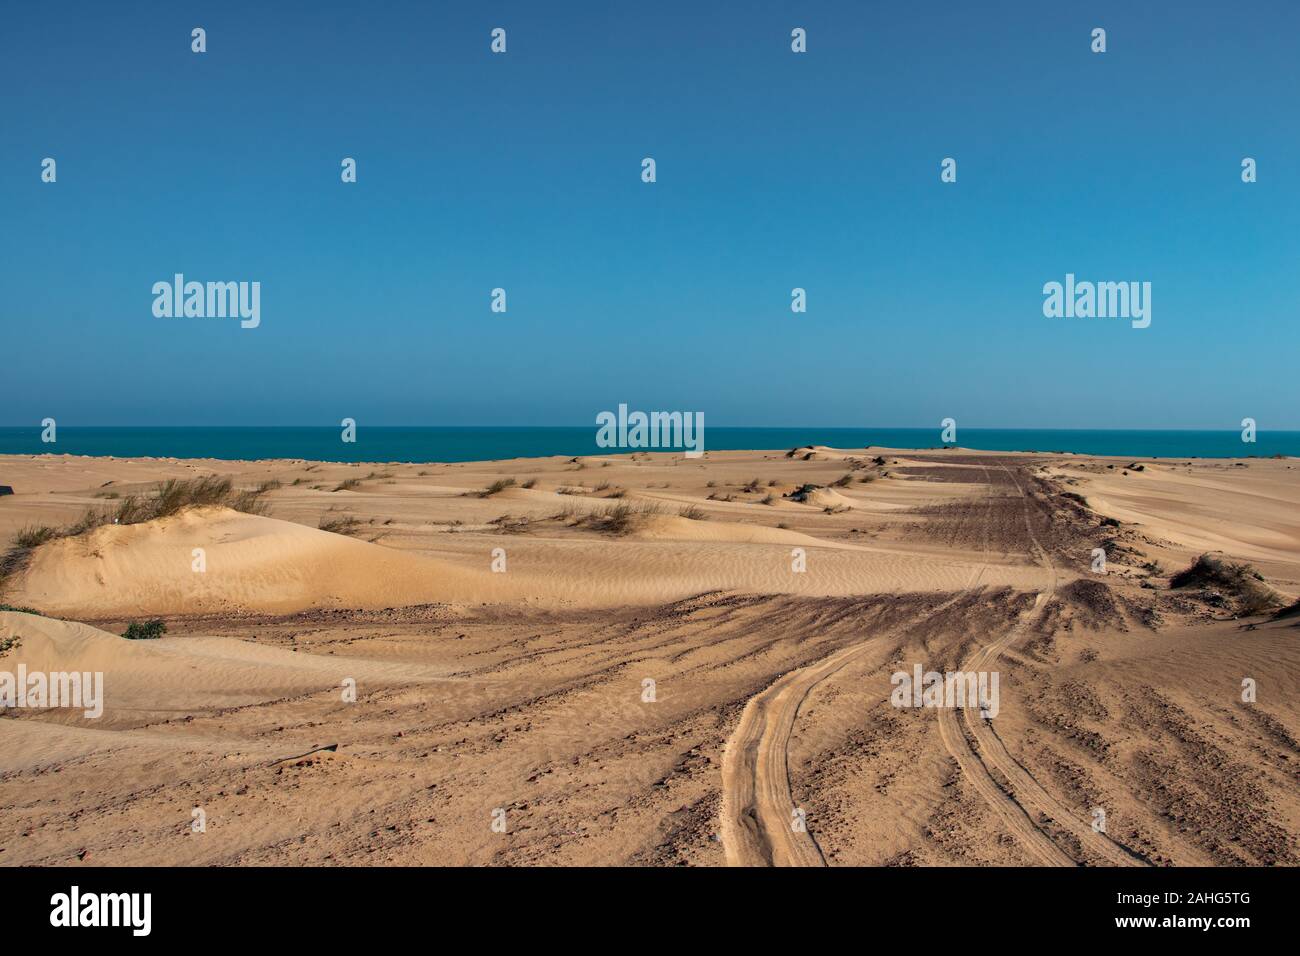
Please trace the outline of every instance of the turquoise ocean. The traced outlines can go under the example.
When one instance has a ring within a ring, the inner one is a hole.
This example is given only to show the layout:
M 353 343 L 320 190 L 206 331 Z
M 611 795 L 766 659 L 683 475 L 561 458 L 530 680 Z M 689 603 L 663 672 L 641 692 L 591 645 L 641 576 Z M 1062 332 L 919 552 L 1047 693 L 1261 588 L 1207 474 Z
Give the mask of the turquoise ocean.
M 356 443 L 343 443 L 339 427 L 96 427 L 58 426 L 56 443 L 42 443 L 42 428 L 32 427 L 0 427 L 0 454 L 59 454 L 95 456 L 205 458 L 244 460 L 280 458 L 354 462 L 459 462 L 531 457 L 593 455 L 633 451 L 637 449 L 602 449 L 596 445 L 597 427 L 547 427 L 357 426 Z M 1190 458 L 1300 456 L 1300 431 L 1259 431 L 1255 443 L 1245 443 L 1239 430 L 1047 430 L 962 428 L 957 435 L 961 447 L 994 451 L 1068 452 L 1129 457 Z M 704 450 L 787 449 L 808 443 L 851 449 L 874 447 L 932 448 L 941 446 L 940 428 L 706 427 Z

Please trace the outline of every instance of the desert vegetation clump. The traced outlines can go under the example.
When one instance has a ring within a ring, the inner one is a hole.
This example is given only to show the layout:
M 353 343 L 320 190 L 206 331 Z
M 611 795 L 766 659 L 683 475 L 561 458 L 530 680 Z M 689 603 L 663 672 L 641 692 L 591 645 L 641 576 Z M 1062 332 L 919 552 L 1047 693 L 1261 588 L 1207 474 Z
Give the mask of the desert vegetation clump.
M 624 501 L 593 512 L 576 515 L 571 509 L 560 515 L 572 524 L 600 532 L 617 536 L 625 535 L 633 531 L 644 518 L 662 514 L 661 506 L 650 501 L 636 508 Z
M 344 535 L 356 535 L 362 527 L 362 522 L 354 515 L 328 512 L 320 518 L 318 525 L 319 529 L 326 532 Z
M 17 548 L 31 549 L 57 537 L 61 536 L 58 529 L 48 526 L 29 525 L 19 530 L 12 539 L 12 547 Z
M 122 637 L 128 640 L 149 640 L 161 638 L 167 631 L 165 622 L 160 619 L 153 619 L 143 622 L 134 622 L 129 624 Z
M 238 489 L 229 478 L 206 476 L 192 479 L 170 479 L 163 482 L 150 494 L 123 496 L 108 507 L 88 510 L 73 524 L 60 528 L 42 525 L 24 527 L 12 538 L 9 549 L 0 558 L 0 585 L 8 577 L 16 574 L 26 566 L 36 548 L 52 540 L 79 536 L 108 524 L 129 525 L 172 516 L 190 507 L 220 506 L 251 514 L 264 514 L 266 510 L 262 489 Z
M 798 502 L 806 502 L 815 491 L 819 490 L 821 486 L 811 483 L 805 483 L 800 487 L 792 491 L 786 496 L 792 500 Z
M 232 479 L 210 476 L 193 479 L 168 480 L 162 483 L 153 495 L 139 496 L 127 496 L 121 499 L 115 509 L 101 513 L 104 519 L 100 523 L 134 524 L 171 516 L 191 507 L 219 506 L 250 514 L 266 514 L 266 505 L 261 499 L 265 489 L 240 489 L 233 487 Z
M 1170 577 L 1170 587 L 1176 589 L 1199 588 L 1210 603 L 1230 607 L 1240 615 L 1253 615 L 1276 609 L 1283 603 L 1279 595 L 1267 585 L 1261 573 L 1250 564 L 1231 562 L 1214 552 L 1201 555 L 1188 567 Z
M 0 612 L 9 612 L 22 613 L 40 616 L 45 616 L 38 610 L 33 608 L 0 603 Z
M 480 498 L 488 498 L 508 488 L 515 486 L 516 482 L 515 478 L 503 478 L 495 481 L 485 488 L 474 493 Z

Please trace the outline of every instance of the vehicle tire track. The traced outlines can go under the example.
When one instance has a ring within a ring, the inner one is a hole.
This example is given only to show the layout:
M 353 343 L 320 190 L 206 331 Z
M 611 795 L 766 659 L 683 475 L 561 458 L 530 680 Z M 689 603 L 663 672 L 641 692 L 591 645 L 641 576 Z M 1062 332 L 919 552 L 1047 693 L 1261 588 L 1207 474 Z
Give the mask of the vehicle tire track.
M 821 661 L 788 673 L 747 702 L 736 729 L 728 740 L 723 757 L 722 839 L 728 866 L 825 866 L 825 860 L 812 835 L 794 827 L 795 810 L 790 792 L 787 755 L 789 737 L 802 702 L 814 686 L 874 646 L 870 641 L 839 650 Z
M 1018 841 L 1039 863 L 1056 866 L 1072 866 L 1075 862 L 1058 847 L 1034 822 L 1022 806 L 994 780 L 988 768 L 965 738 L 956 708 L 939 708 L 938 723 L 941 740 L 949 754 L 957 763 L 963 775 L 983 800 L 1001 819 L 1007 830 L 1017 837 Z M 976 652 L 960 668 L 963 672 L 978 671 L 977 663 L 993 660 L 1023 632 L 1032 614 L 1045 599 L 1040 592 L 1033 606 L 1007 634 Z M 1008 471 L 1018 493 L 1020 488 Z M 974 719 L 981 720 L 976 706 Z M 1026 513 L 1026 527 L 1032 536 Z
M 967 728 L 978 746 L 978 752 L 970 747 L 962 732 L 955 708 L 942 708 L 939 713 L 940 733 L 946 747 L 973 785 L 1021 841 L 1027 850 L 1044 864 L 1066 866 L 1076 865 L 1028 815 L 1031 808 L 1070 832 L 1083 845 L 1114 866 L 1140 866 L 1145 862 L 1078 817 L 1076 813 L 1055 798 L 1011 755 L 992 726 L 980 715 L 978 703 L 961 708 Z M 960 669 L 964 672 L 979 672 L 995 665 L 999 655 L 1022 635 L 1040 606 L 1056 591 L 1057 573 L 1050 557 L 1033 532 L 1026 496 L 1011 470 L 1003 466 L 1022 500 L 1026 532 L 1037 559 L 1050 576 L 1047 589 L 1037 595 L 1034 604 L 1008 633 L 973 653 Z M 997 784 L 990 775 L 989 764 L 996 768 L 1010 784 L 1014 797 Z
M 810 831 L 795 828 L 795 809 L 790 790 L 787 747 L 801 705 L 815 686 L 851 662 L 870 659 L 871 651 L 882 665 L 897 648 L 878 636 L 838 651 L 813 664 L 788 672 L 747 702 L 735 730 L 725 745 L 722 767 L 721 837 L 728 866 L 826 866 L 825 858 Z M 970 582 L 963 590 L 928 613 L 923 619 L 936 617 L 968 595 L 977 585 L 987 566 L 986 560 L 974 571 Z M 984 551 L 986 555 L 989 510 L 986 506 Z

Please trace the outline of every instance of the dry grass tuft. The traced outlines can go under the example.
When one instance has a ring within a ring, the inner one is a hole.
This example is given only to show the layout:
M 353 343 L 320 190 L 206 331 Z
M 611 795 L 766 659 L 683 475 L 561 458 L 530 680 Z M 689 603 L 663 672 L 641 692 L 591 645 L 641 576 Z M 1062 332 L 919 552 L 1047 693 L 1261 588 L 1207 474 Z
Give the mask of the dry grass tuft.
M 1229 562 L 1218 554 L 1207 553 L 1201 555 L 1187 568 L 1170 577 L 1170 587 L 1175 588 L 1198 587 L 1204 589 L 1211 603 L 1233 603 L 1237 613 L 1248 616 L 1273 610 L 1284 604 L 1279 595 L 1266 584 L 1262 574 L 1250 564 Z
M 89 510 L 77 521 L 68 527 L 30 526 L 19 531 L 12 541 L 9 549 L 0 559 L 0 582 L 25 568 L 34 550 L 49 541 L 60 538 L 76 537 L 108 524 L 131 525 L 171 516 L 191 507 L 208 506 L 222 506 L 250 514 L 266 514 L 266 505 L 261 499 L 265 489 L 236 489 L 229 478 L 209 476 L 193 479 L 170 479 L 164 482 L 150 495 L 130 495 L 120 498 L 110 508 Z
M 503 478 L 495 481 L 487 487 L 475 493 L 480 498 L 488 498 L 508 488 L 515 486 L 516 482 L 514 478 Z

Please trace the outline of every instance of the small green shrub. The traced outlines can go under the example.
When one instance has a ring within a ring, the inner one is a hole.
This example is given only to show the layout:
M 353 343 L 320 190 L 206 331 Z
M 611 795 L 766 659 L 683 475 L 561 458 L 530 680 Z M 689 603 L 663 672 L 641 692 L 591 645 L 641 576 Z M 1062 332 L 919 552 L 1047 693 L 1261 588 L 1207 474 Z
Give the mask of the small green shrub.
M 165 622 L 160 619 L 153 619 L 145 622 L 134 622 L 129 625 L 122 636 L 128 640 L 148 640 L 157 639 L 163 636 L 167 630 Z
M 26 607 L 16 606 L 0 603 L 0 612 L 12 612 L 30 614 L 38 616 L 44 616 L 37 609 Z

